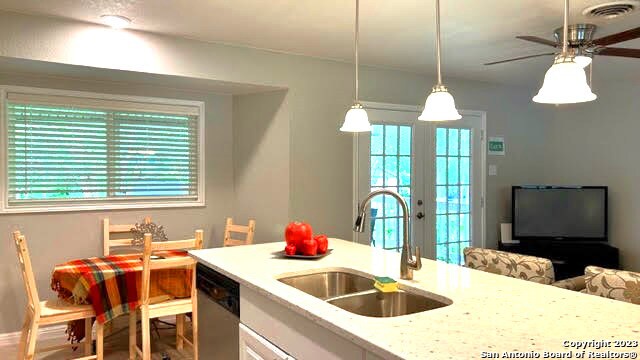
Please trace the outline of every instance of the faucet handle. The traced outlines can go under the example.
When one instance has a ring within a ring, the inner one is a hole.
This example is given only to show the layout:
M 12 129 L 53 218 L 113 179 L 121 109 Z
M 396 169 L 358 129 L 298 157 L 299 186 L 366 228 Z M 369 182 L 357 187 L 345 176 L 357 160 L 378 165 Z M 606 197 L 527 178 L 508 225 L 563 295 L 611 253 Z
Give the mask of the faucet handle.
M 421 254 L 420 247 L 416 246 L 415 249 L 415 259 L 412 259 L 410 265 L 412 269 L 416 270 L 420 270 L 422 266 L 421 261 Z

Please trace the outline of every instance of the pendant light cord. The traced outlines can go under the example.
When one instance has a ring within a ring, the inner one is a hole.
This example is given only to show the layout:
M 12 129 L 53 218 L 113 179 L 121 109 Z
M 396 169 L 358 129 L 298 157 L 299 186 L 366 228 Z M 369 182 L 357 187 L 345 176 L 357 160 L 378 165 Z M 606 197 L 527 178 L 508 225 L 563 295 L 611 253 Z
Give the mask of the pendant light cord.
M 436 0 L 436 49 L 437 71 L 437 85 L 440 86 L 442 85 L 441 66 L 441 43 L 440 36 L 441 38 L 440 31 L 440 1 Z
M 355 103 L 358 103 L 359 97 L 359 54 L 358 56 L 359 50 L 358 48 L 359 44 L 359 0 L 356 0 L 356 7 L 355 30 Z
M 568 52 L 568 27 L 569 5 L 569 0 L 565 0 L 564 7 L 564 13 L 563 34 L 563 44 L 562 55 L 566 57 L 566 56 Z

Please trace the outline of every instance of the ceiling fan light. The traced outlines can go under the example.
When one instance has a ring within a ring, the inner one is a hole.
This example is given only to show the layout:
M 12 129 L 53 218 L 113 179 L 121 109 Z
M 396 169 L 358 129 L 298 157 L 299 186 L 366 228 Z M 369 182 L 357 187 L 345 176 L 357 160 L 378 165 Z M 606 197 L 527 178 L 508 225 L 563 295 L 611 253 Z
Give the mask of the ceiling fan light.
M 100 17 L 103 23 L 115 29 L 124 29 L 128 27 L 131 23 L 131 19 L 119 15 L 105 14 Z
M 575 55 L 574 61 L 583 68 L 585 68 L 591 64 L 592 60 L 592 58 L 588 56 L 582 55 L 577 55 L 576 57 Z
M 368 116 L 365 109 L 359 103 L 355 103 L 346 113 L 344 122 L 339 131 L 346 132 L 366 132 L 371 131 L 371 126 L 368 119 Z
M 462 117 L 457 110 L 455 105 L 455 101 L 453 97 L 444 86 L 436 86 L 426 100 L 423 112 L 418 118 L 418 120 L 425 121 L 448 121 L 461 119 Z
M 586 102 L 595 100 L 598 97 L 593 93 L 588 85 L 584 69 L 571 58 L 558 57 L 554 63 L 546 73 L 543 85 L 536 96 L 532 97 L 534 102 L 552 104 L 565 104 Z

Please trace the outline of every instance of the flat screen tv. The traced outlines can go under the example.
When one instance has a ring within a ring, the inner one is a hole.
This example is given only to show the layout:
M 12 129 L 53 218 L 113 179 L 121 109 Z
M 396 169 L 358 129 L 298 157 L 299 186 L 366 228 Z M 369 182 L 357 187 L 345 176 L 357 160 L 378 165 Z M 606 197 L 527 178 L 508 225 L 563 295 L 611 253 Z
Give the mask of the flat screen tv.
M 597 241 L 604 242 L 608 241 L 608 227 L 607 208 L 608 188 L 604 186 L 577 186 L 573 187 L 551 186 L 512 186 L 512 235 L 515 240 L 560 240 Z

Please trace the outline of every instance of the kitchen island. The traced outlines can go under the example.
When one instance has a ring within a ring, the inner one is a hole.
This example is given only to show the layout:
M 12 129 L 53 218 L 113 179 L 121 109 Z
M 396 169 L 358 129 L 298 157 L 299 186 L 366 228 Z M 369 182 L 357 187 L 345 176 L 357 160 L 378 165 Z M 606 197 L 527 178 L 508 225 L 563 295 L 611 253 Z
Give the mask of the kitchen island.
M 584 350 L 588 359 L 590 353 L 640 353 L 640 306 L 456 266 L 424 259 L 422 269 L 414 272 L 414 280 L 400 280 L 399 271 L 400 254 L 337 239 L 329 239 L 333 253 L 319 260 L 283 259 L 276 255 L 284 246 L 284 242 L 246 246 L 197 250 L 189 252 L 201 263 L 240 283 L 241 322 L 292 357 L 300 359 L 351 358 L 361 350 L 360 359 L 450 359 L 501 358 L 507 353 L 519 358 L 551 355 L 575 357 Z M 441 308 L 408 315 L 384 318 L 362 316 L 344 310 L 277 280 L 284 277 L 321 271 L 338 270 L 368 276 L 390 276 L 399 281 L 400 288 L 409 292 L 435 294 L 452 300 L 452 304 Z M 611 341 L 609 347 L 596 348 L 594 343 L 585 348 L 577 348 L 582 341 Z M 629 347 L 614 347 L 621 344 Z

